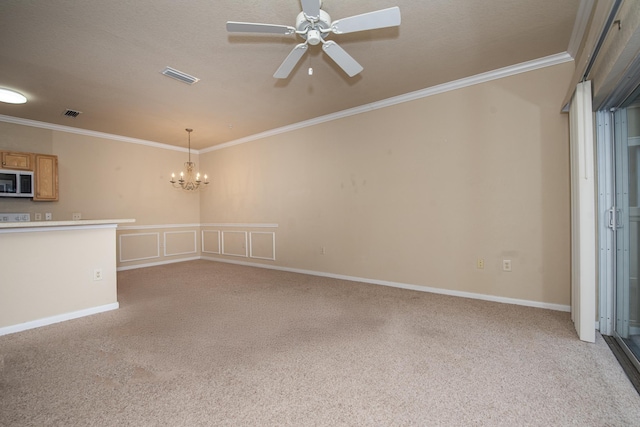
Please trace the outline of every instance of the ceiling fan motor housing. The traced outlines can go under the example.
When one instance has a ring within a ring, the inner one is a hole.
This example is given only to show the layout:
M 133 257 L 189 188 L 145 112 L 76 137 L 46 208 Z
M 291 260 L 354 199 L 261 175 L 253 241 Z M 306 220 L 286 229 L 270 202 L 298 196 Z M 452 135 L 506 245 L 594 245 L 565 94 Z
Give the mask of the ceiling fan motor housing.
M 321 9 L 318 20 L 312 20 L 308 19 L 303 12 L 299 13 L 296 19 L 296 30 L 304 33 L 299 35 L 304 39 L 308 41 L 309 44 L 316 45 L 327 36 L 328 32 L 322 32 L 319 30 L 326 30 L 331 28 L 331 20 L 330 15 Z

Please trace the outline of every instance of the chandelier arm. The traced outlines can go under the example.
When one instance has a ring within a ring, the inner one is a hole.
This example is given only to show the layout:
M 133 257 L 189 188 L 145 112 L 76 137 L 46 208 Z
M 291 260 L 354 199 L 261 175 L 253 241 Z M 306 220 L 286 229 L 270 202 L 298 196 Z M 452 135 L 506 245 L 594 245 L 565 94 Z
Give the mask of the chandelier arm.
M 204 182 L 201 180 L 199 172 L 195 171 L 195 163 L 191 161 L 191 152 L 190 135 L 193 129 L 185 129 L 188 133 L 188 162 L 185 162 L 184 167 L 186 168 L 186 172 L 180 172 L 180 176 L 178 180 L 175 179 L 175 174 L 172 173 L 170 182 L 173 187 L 182 189 L 186 191 L 194 191 L 198 190 L 201 184 L 209 184 L 208 178 L 206 174 L 204 174 Z

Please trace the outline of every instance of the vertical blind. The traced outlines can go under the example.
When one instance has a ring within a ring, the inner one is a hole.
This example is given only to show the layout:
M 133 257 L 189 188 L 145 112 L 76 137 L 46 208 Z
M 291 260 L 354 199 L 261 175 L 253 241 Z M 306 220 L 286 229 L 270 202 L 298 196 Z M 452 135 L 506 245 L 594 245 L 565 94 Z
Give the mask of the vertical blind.
M 580 339 L 589 342 L 595 342 L 596 300 L 596 237 L 595 204 L 594 137 L 591 86 L 590 80 L 578 84 L 570 104 L 570 148 L 571 170 L 571 206 L 572 226 L 571 307 L 572 318 Z

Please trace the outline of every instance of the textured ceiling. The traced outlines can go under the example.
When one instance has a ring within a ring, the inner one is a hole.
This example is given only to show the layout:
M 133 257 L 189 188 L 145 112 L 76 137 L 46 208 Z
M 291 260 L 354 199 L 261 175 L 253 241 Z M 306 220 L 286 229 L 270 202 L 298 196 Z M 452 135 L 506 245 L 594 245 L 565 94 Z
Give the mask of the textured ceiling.
M 0 104 L 0 114 L 186 147 L 186 127 L 193 127 L 192 148 L 200 149 L 321 116 L 518 63 L 567 51 L 580 0 L 324 0 L 323 9 L 336 19 L 395 6 L 402 11 L 401 27 L 329 36 L 365 67 L 363 72 L 351 79 L 316 46 L 312 47 L 287 80 L 273 79 L 273 73 L 299 40 L 291 36 L 226 33 L 226 20 L 293 25 L 301 7 L 299 0 L 193 0 L 181 2 L 173 0 L 1 0 L 0 5 L 0 87 L 16 89 L 28 97 L 29 103 L 22 105 Z M 192 87 L 159 74 L 167 65 L 202 79 Z M 66 108 L 82 111 L 79 117 L 71 118 L 61 115 Z

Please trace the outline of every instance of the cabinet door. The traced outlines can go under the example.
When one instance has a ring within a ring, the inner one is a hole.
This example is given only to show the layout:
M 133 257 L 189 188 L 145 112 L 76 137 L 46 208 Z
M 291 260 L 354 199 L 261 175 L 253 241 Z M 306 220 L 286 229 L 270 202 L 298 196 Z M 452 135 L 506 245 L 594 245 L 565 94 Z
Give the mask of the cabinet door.
M 34 201 L 58 201 L 58 161 L 57 156 L 51 155 L 35 154 L 35 169 L 34 176 L 35 184 Z
M 27 170 L 32 171 L 33 167 L 32 161 L 33 157 L 32 153 L 9 152 L 1 152 L 2 168 L 11 169 Z

